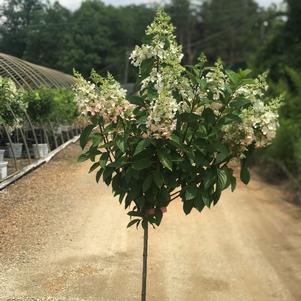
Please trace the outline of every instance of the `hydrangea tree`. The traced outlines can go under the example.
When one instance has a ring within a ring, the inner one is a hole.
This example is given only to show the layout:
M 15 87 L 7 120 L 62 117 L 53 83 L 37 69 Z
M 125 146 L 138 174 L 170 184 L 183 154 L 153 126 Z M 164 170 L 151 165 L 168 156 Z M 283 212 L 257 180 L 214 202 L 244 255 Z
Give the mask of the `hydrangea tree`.
M 18 90 L 15 84 L 12 80 L 8 78 L 0 77 L 0 125 L 6 125 L 10 132 L 17 128 L 21 128 L 23 124 L 24 111 L 26 110 L 27 106 L 23 99 L 21 90 Z
M 239 160 L 241 164 L 240 178 L 246 185 L 250 178 L 246 161 L 253 148 L 269 145 L 276 132 L 280 99 L 270 99 L 267 95 L 266 73 L 254 79 L 250 77 L 250 70 L 226 71 L 219 60 L 214 66 L 207 66 L 205 56 L 201 54 L 196 65 L 185 67 L 181 65 L 183 55 L 174 35 L 174 30 L 169 17 L 160 9 L 152 24 L 146 28 L 146 43 L 136 47 L 129 58 L 139 73 L 139 90 L 135 96 L 127 97 L 126 92 L 110 74 L 105 79 L 92 70 L 90 81 L 85 80 L 80 74 L 76 73 L 77 83 L 75 87 L 76 98 L 80 111 L 89 119 L 89 124 L 83 131 L 80 141 L 82 148 L 89 147 L 80 157 L 80 161 L 89 160 L 93 162 L 89 172 L 96 171 L 97 182 L 102 178 L 107 185 L 111 184 L 114 195 L 119 197 L 119 202 L 124 204 L 131 219 L 127 227 L 143 225 L 144 233 L 144 251 L 142 300 L 146 299 L 146 278 L 148 225 L 159 226 L 168 205 L 175 200 L 182 200 L 184 213 L 189 214 L 193 208 L 201 212 L 205 206 L 209 208 L 217 203 L 223 190 L 231 186 L 232 192 L 236 185 L 236 179 L 229 164 L 233 160 Z

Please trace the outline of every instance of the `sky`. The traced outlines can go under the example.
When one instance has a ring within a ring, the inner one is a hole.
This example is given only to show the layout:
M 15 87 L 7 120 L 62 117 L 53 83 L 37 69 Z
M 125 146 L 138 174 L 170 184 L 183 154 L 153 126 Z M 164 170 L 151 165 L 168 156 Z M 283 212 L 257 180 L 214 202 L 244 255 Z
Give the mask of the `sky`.
M 105 3 L 115 5 L 125 5 L 134 3 L 137 4 L 147 3 L 152 2 L 150 3 L 155 2 L 152 0 L 104 0 Z M 81 2 L 81 0 L 59 0 L 60 3 L 64 6 L 72 10 L 78 8 Z M 279 0 L 257 0 L 257 1 L 261 6 L 265 6 L 265 7 L 273 3 L 279 4 L 279 3 L 283 1 Z M 158 2 L 165 2 L 163 1 L 155 1 Z

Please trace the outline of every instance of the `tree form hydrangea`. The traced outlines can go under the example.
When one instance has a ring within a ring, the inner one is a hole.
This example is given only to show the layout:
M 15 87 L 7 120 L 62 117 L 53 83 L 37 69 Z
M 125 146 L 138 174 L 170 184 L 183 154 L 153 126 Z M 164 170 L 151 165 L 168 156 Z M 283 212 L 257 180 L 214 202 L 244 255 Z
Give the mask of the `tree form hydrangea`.
M 24 91 L 21 89 L 17 89 L 16 85 L 12 80 L 8 78 L 0 77 L 0 104 L 1 102 L 0 111 L 0 124 L 4 124 L 8 127 L 9 133 L 15 129 L 23 127 L 23 114 L 27 107 L 26 103 L 23 100 L 23 95 Z
M 266 75 L 261 75 L 255 79 L 250 78 L 250 70 L 226 71 L 219 60 L 213 67 L 208 66 L 204 55 L 200 56 L 196 65 L 185 68 L 181 65 L 182 56 L 181 47 L 177 45 L 171 20 L 163 11 L 159 9 L 154 21 L 146 30 L 146 43 L 135 47 L 130 57 L 131 63 L 139 69 L 139 89 L 135 96 L 126 96 L 126 91 L 109 75 L 105 79 L 92 71 L 91 82 L 76 74 L 78 80 L 75 89 L 79 108 L 90 122 L 81 135 L 81 144 L 83 148 L 89 143 L 89 149 L 79 157 L 81 161 L 90 159 L 93 163 L 89 172 L 96 170 L 96 181 L 102 177 L 106 184 L 111 184 L 115 195 L 119 197 L 120 203 L 124 202 L 125 208 L 132 208 L 128 214 L 133 218 L 129 225 L 144 223 L 160 224 L 163 210 L 170 202 L 180 197 L 183 203 L 183 210 L 187 214 L 194 208 L 200 211 L 217 203 L 223 190 L 230 186 L 234 190 L 237 182 L 229 163 L 233 159 L 241 160 L 241 178 L 244 183 L 248 183 L 250 177 L 246 164 L 246 159 L 254 147 L 263 147 L 270 144 L 275 135 L 278 124 L 278 110 L 281 102 L 280 98 L 272 100 L 268 97 Z

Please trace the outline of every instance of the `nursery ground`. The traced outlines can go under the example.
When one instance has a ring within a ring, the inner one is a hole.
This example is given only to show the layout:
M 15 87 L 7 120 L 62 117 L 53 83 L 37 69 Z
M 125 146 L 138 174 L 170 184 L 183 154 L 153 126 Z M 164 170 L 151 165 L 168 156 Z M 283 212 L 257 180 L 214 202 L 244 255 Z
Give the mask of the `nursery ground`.
M 141 282 L 142 230 L 126 229 L 128 219 L 124 210 L 103 183 L 95 184 L 94 175 L 87 175 L 88 163 L 78 164 L 76 158 L 80 151 L 78 145 L 72 145 L 53 160 L 0 193 L 0 301 L 12 300 L 96 301 L 139 301 Z M 183 214 L 180 200 L 175 201 L 169 208 L 159 229 L 150 231 L 148 301 L 241 301 L 301 300 L 301 213 L 299 208 L 283 200 L 284 196 L 279 188 L 262 183 L 255 174 L 248 188 L 239 183 L 236 193 L 226 191 L 218 205 L 211 210 L 205 209 L 202 214 L 193 211 L 188 217 Z

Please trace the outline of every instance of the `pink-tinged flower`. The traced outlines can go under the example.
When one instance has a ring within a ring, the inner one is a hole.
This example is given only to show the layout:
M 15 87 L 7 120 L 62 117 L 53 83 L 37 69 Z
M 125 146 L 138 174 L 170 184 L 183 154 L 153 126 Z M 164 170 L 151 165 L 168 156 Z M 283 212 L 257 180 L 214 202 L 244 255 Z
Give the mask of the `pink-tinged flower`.
M 146 139 L 150 136 L 146 133 L 143 133 L 142 136 L 143 139 Z
M 162 213 L 166 213 L 167 211 L 167 207 L 162 207 L 160 208 Z
M 151 216 L 154 215 L 155 215 L 155 208 L 150 208 L 146 210 L 147 215 Z

